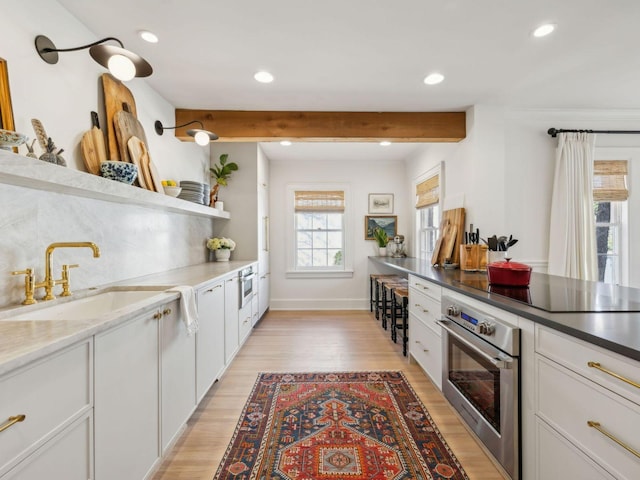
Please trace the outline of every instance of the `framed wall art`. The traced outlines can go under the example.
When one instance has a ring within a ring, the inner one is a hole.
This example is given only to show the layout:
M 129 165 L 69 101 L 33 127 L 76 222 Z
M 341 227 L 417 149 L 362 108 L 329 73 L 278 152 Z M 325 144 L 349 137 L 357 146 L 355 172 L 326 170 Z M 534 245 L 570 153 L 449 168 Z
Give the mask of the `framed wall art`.
M 369 203 L 368 212 L 371 214 L 392 214 L 394 209 L 394 194 L 383 194 L 373 193 L 369 195 Z
M 10 93 L 7 63 L 4 59 L 0 58 L 0 129 L 11 130 L 15 129 Z
M 375 240 L 373 233 L 376 228 L 381 227 L 387 234 L 391 239 L 397 235 L 397 216 L 377 216 L 367 215 L 365 218 L 365 240 Z

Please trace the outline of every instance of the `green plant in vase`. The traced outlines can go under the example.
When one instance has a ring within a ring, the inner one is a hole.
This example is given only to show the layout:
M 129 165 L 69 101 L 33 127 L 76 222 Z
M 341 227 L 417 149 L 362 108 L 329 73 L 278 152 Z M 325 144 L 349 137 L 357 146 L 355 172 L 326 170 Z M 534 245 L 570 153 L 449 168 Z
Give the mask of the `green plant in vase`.
M 210 204 L 213 205 L 218 197 L 218 191 L 220 186 L 226 186 L 229 178 L 233 172 L 238 170 L 238 165 L 233 162 L 228 162 L 228 154 L 220 154 L 219 163 L 210 168 L 211 177 L 215 179 L 215 183 L 211 190 Z
M 389 238 L 385 230 L 377 226 L 373 231 L 373 236 L 376 241 L 379 248 L 379 252 L 381 256 L 386 256 L 386 247 L 390 239 Z

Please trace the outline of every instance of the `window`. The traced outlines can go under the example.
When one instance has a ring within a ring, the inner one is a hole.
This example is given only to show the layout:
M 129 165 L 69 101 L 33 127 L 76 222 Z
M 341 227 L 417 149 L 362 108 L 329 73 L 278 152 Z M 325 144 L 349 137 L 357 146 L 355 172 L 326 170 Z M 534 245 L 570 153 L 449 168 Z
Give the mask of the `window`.
M 417 254 L 418 258 L 425 259 L 430 259 L 434 250 L 439 233 L 440 217 L 439 192 L 440 173 L 430 175 L 426 180 L 417 183 L 416 188 L 416 212 Z
M 598 271 L 598 280 L 610 284 L 622 284 L 625 276 L 623 268 L 626 257 L 625 226 L 627 222 L 627 205 L 628 191 L 626 186 L 627 162 L 618 160 L 604 161 L 599 160 L 594 162 L 594 170 L 593 189 Z
M 345 189 L 312 189 L 308 187 L 290 188 L 293 207 L 293 245 L 289 271 L 290 274 L 331 274 L 348 272 L 348 264 L 346 227 L 347 223 L 346 194 Z

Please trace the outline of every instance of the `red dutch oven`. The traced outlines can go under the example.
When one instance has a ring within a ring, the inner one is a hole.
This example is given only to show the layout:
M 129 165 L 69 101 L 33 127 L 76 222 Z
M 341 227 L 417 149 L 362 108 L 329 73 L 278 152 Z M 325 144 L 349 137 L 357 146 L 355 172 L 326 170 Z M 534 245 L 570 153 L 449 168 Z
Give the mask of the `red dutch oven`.
M 487 265 L 488 278 L 490 285 L 497 285 L 515 287 L 523 287 L 529 285 L 532 268 L 528 265 L 516 262 L 511 262 L 509 258 L 504 261 L 500 261 L 491 263 Z

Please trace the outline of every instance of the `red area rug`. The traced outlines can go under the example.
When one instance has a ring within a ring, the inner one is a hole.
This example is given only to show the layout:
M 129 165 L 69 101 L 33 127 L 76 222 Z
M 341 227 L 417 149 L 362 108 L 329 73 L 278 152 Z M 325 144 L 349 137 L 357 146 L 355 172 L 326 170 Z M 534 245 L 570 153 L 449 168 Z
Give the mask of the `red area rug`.
M 427 411 L 401 372 L 349 372 L 345 373 L 320 373 L 260 374 L 246 404 L 230 445 L 214 478 L 241 480 L 255 479 L 336 480 L 386 480 L 469 479 L 446 443 Z

